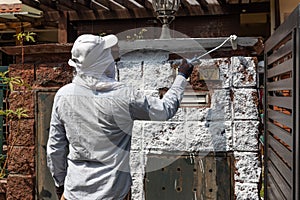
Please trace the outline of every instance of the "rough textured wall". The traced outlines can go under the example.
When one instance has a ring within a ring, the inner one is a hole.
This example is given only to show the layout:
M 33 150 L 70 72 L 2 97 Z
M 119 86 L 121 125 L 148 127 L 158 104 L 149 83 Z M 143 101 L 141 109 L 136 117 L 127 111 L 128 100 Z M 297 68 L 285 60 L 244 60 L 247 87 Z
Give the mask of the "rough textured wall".
M 147 155 L 152 154 L 161 155 L 167 152 L 175 155 L 190 154 L 201 151 L 204 155 L 213 152 L 230 152 L 234 158 L 234 194 L 237 199 L 258 199 L 260 176 L 261 172 L 258 145 L 258 123 L 255 58 L 233 57 L 216 59 L 202 60 L 200 65 L 196 66 L 191 80 L 192 84 L 188 89 L 192 88 L 196 91 L 203 90 L 209 91 L 210 99 L 209 107 L 181 107 L 173 118 L 165 122 L 156 122 L 136 121 L 133 132 L 131 161 L 133 180 L 132 195 L 134 200 L 144 200 L 144 184 L 145 168 L 147 161 Z M 12 173 L 8 176 L 8 180 L 6 185 L 7 199 L 35 199 L 35 161 L 36 155 L 34 149 L 36 144 L 34 126 L 35 94 L 33 90 L 25 92 L 18 88 L 10 95 L 10 103 L 11 109 L 22 107 L 29 110 L 29 117 L 21 122 L 22 129 L 21 139 L 17 139 L 13 149 L 15 153 L 8 166 Z M 150 95 L 159 96 L 159 88 L 170 87 L 173 81 L 175 72 L 167 61 L 169 56 L 167 52 L 142 50 L 123 55 L 119 64 L 119 76 L 121 81 L 131 84 Z M 33 64 L 10 65 L 10 76 L 20 76 L 27 82 L 33 85 L 35 89 L 52 88 L 58 88 L 70 81 L 72 77 L 72 69 L 63 62 L 67 60 L 68 56 L 63 56 L 59 59 L 53 59 L 59 56 L 55 54 L 50 59 L 44 55 L 27 56 L 27 61 Z M 203 68 L 210 67 L 219 68 L 220 81 L 204 82 L 199 81 Z M 14 131 L 12 129 L 12 137 L 18 137 Z M 196 72 L 200 70 L 200 75 Z
M 132 138 L 131 165 L 133 178 L 132 199 L 137 200 L 145 199 L 144 184 L 145 169 L 147 161 L 147 155 L 152 154 L 161 155 L 170 153 L 175 155 L 190 154 L 197 152 L 201 152 L 207 154 L 210 152 L 231 152 L 233 155 L 234 163 L 233 167 L 234 175 L 234 195 L 236 199 L 259 199 L 259 187 L 261 172 L 261 166 L 258 145 L 259 123 L 258 118 L 256 80 L 256 59 L 249 57 L 234 57 L 226 58 L 201 60 L 200 64 L 196 65 L 191 80 L 191 85 L 187 87 L 187 90 L 193 88 L 195 92 L 202 90 L 208 91 L 210 96 L 210 101 L 209 106 L 181 107 L 173 118 L 165 122 L 136 121 Z M 170 87 L 173 81 L 175 72 L 167 61 L 169 53 L 161 51 L 137 51 L 123 55 L 119 64 L 119 76 L 121 81 L 131 84 L 137 87 L 146 94 L 158 96 L 158 88 Z M 219 81 L 201 81 L 199 77 L 207 72 L 202 70 L 205 68 L 217 68 Z
M 50 62 L 45 62 L 42 64 L 13 64 L 9 66 L 9 77 L 20 77 L 33 88 L 27 89 L 23 87 L 16 87 L 14 91 L 10 93 L 9 100 L 9 109 L 16 111 L 19 107 L 27 110 L 28 117 L 20 120 L 20 126 L 18 129 L 18 120 L 14 119 L 11 123 L 10 130 L 10 141 L 8 148 L 13 149 L 9 153 L 8 168 L 9 174 L 7 178 L 6 191 L 6 200 L 27 199 L 35 199 L 36 179 L 36 161 L 37 157 L 36 152 L 36 133 L 35 112 L 36 112 L 35 91 L 39 89 L 58 88 L 70 82 L 72 78 L 72 68 L 65 63 L 61 63 L 58 59 L 56 64 L 48 59 L 49 55 L 44 57 L 40 55 L 41 56 L 31 56 L 32 59 L 48 60 Z

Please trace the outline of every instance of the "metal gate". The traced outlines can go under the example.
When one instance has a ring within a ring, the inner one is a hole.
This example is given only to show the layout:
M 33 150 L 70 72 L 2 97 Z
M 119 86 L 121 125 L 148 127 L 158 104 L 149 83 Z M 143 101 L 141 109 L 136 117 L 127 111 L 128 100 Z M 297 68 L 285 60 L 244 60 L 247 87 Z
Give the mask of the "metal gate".
M 50 90 L 48 91 L 42 90 L 40 91 L 36 91 L 36 103 L 37 101 L 36 110 L 36 124 L 37 122 L 36 129 L 37 155 L 36 159 L 37 185 L 36 183 L 37 191 L 37 195 L 36 199 L 41 200 L 57 200 L 57 195 L 56 195 L 54 183 L 49 170 L 47 167 L 46 156 L 46 146 L 48 138 L 49 132 L 52 107 L 53 102 L 56 91 Z
M 5 157 L 3 150 L 3 145 L 5 142 L 5 137 L 7 129 L 5 119 L 3 115 L 0 115 L 0 158 L 1 160 L 4 156 Z M 7 85 L 3 84 L 0 84 L 0 110 L 5 110 L 7 106 L 6 102 L 7 92 Z M 0 72 L 5 72 L 8 70 L 8 66 L 0 66 Z
M 299 84 L 300 76 L 299 71 L 300 53 L 299 48 L 300 44 L 299 35 L 299 24 L 300 20 L 299 5 L 284 23 L 283 23 L 265 43 L 265 108 L 264 118 L 265 126 L 265 130 L 264 134 L 265 138 L 264 158 L 265 176 L 265 199 L 276 200 L 297 200 L 300 198 L 299 193 L 299 135 L 299 118 Z
M 146 171 L 157 164 L 162 165 L 162 163 L 167 163 L 165 166 L 154 171 L 150 170 L 145 174 L 145 199 L 148 200 L 198 200 L 232 200 L 234 195 L 234 183 L 233 179 L 234 175 L 233 158 L 233 154 L 227 153 L 215 152 L 204 156 L 191 154 L 178 156 L 172 155 L 148 155 L 147 160 Z

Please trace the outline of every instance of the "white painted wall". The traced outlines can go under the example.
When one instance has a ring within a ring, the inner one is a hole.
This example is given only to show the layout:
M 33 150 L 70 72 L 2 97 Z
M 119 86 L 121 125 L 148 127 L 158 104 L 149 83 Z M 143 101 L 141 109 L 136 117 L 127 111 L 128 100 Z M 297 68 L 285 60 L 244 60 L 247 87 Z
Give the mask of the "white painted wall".
M 233 152 L 235 164 L 234 182 L 235 180 L 234 193 L 237 200 L 259 199 L 258 185 L 260 181 L 261 171 L 261 165 L 258 152 L 258 128 L 259 124 L 258 117 L 256 83 L 256 59 L 252 58 L 238 57 L 226 58 L 203 60 L 201 66 L 208 66 L 218 62 L 221 84 L 216 88 L 210 88 L 211 96 L 211 106 L 206 108 L 180 108 L 176 115 L 170 121 L 162 122 L 136 121 L 134 127 L 132 138 L 131 163 L 133 182 L 132 191 L 132 199 L 137 200 L 144 200 L 144 184 L 145 166 L 147 159 L 147 154 L 151 153 L 158 154 L 162 154 L 166 152 L 180 155 L 180 152 L 188 152 L 192 153 L 196 151 L 207 152 Z M 168 52 L 156 50 L 139 50 L 122 56 L 119 65 L 119 69 L 120 81 L 131 84 L 149 95 L 158 96 L 158 88 L 166 87 L 170 87 L 174 78 L 174 71 L 168 62 Z

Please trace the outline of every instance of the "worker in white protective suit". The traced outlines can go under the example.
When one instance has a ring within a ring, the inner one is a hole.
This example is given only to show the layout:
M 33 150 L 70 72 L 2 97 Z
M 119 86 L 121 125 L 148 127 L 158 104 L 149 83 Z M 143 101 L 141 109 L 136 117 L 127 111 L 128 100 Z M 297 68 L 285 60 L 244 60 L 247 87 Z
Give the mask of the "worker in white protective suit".
M 146 96 L 142 93 L 115 80 L 115 71 L 114 60 L 111 53 L 111 47 L 117 44 L 118 40 L 116 36 L 110 35 L 102 37 L 85 33 L 77 38 L 71 51 L 72 57 L 69 61 L 69 65 L 73 66 L 76 70 L 76 74 L 72 82 L 60 88 L 55 96 L 52 112 L 47 150 L 47 163 L 54 180 L 58 195 L 67 200 L 118 200 L 129 199 L 131 180 L 129 165 L 129 155 L 131 143 L 131 135 L 134 120 L 167 120 L 174 116 L 180 104 L 187 81 L 193 69 L 192 65 L 185 62 L 179 68 L 179 72 L 173 84 L 162 99 Z

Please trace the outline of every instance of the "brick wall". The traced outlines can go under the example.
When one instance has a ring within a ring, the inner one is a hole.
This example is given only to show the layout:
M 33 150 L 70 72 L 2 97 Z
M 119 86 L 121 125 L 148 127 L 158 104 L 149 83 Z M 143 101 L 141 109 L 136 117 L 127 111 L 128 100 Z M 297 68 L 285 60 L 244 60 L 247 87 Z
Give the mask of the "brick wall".
M 67 53 L 65 50 L 59 51 L 60 46 L 52 45 L 53 53 L 49 52 L 40 54 L 37 53 L 25 55 L 26 64 L 19 64 L 21 60 L 17 54 L 16 58 L 17 64 L 11 64 L 9 67 L 9 77 L 20 77 L 33 88 L 29 90 L 23 87 L 16 87 L 9 97 L 9 109 L 14 110 L 21 108 L 28 110 L 28 117 L 20 120 L 20 126 L 18 132 L 18 120 L 12 120 L 10 128 L 10 141 L 14 141 L 13 144 L 12 150 L 9 155 L 8 166 L 9 173 L 5 187 L 7 200 L 12 200 L 35 199 L 36 179 L 36 137 L 35 116 L 36 112 L 35 91 L 52 88 L 59 88 L 72 80 L 72 68 L 67 65 L 66 62 L 69 57 L 69 50 Z M 33 51 L 39 45 L 27 47 Z M 17 52 L 20 50 L 16 47 L 13 52 Z

